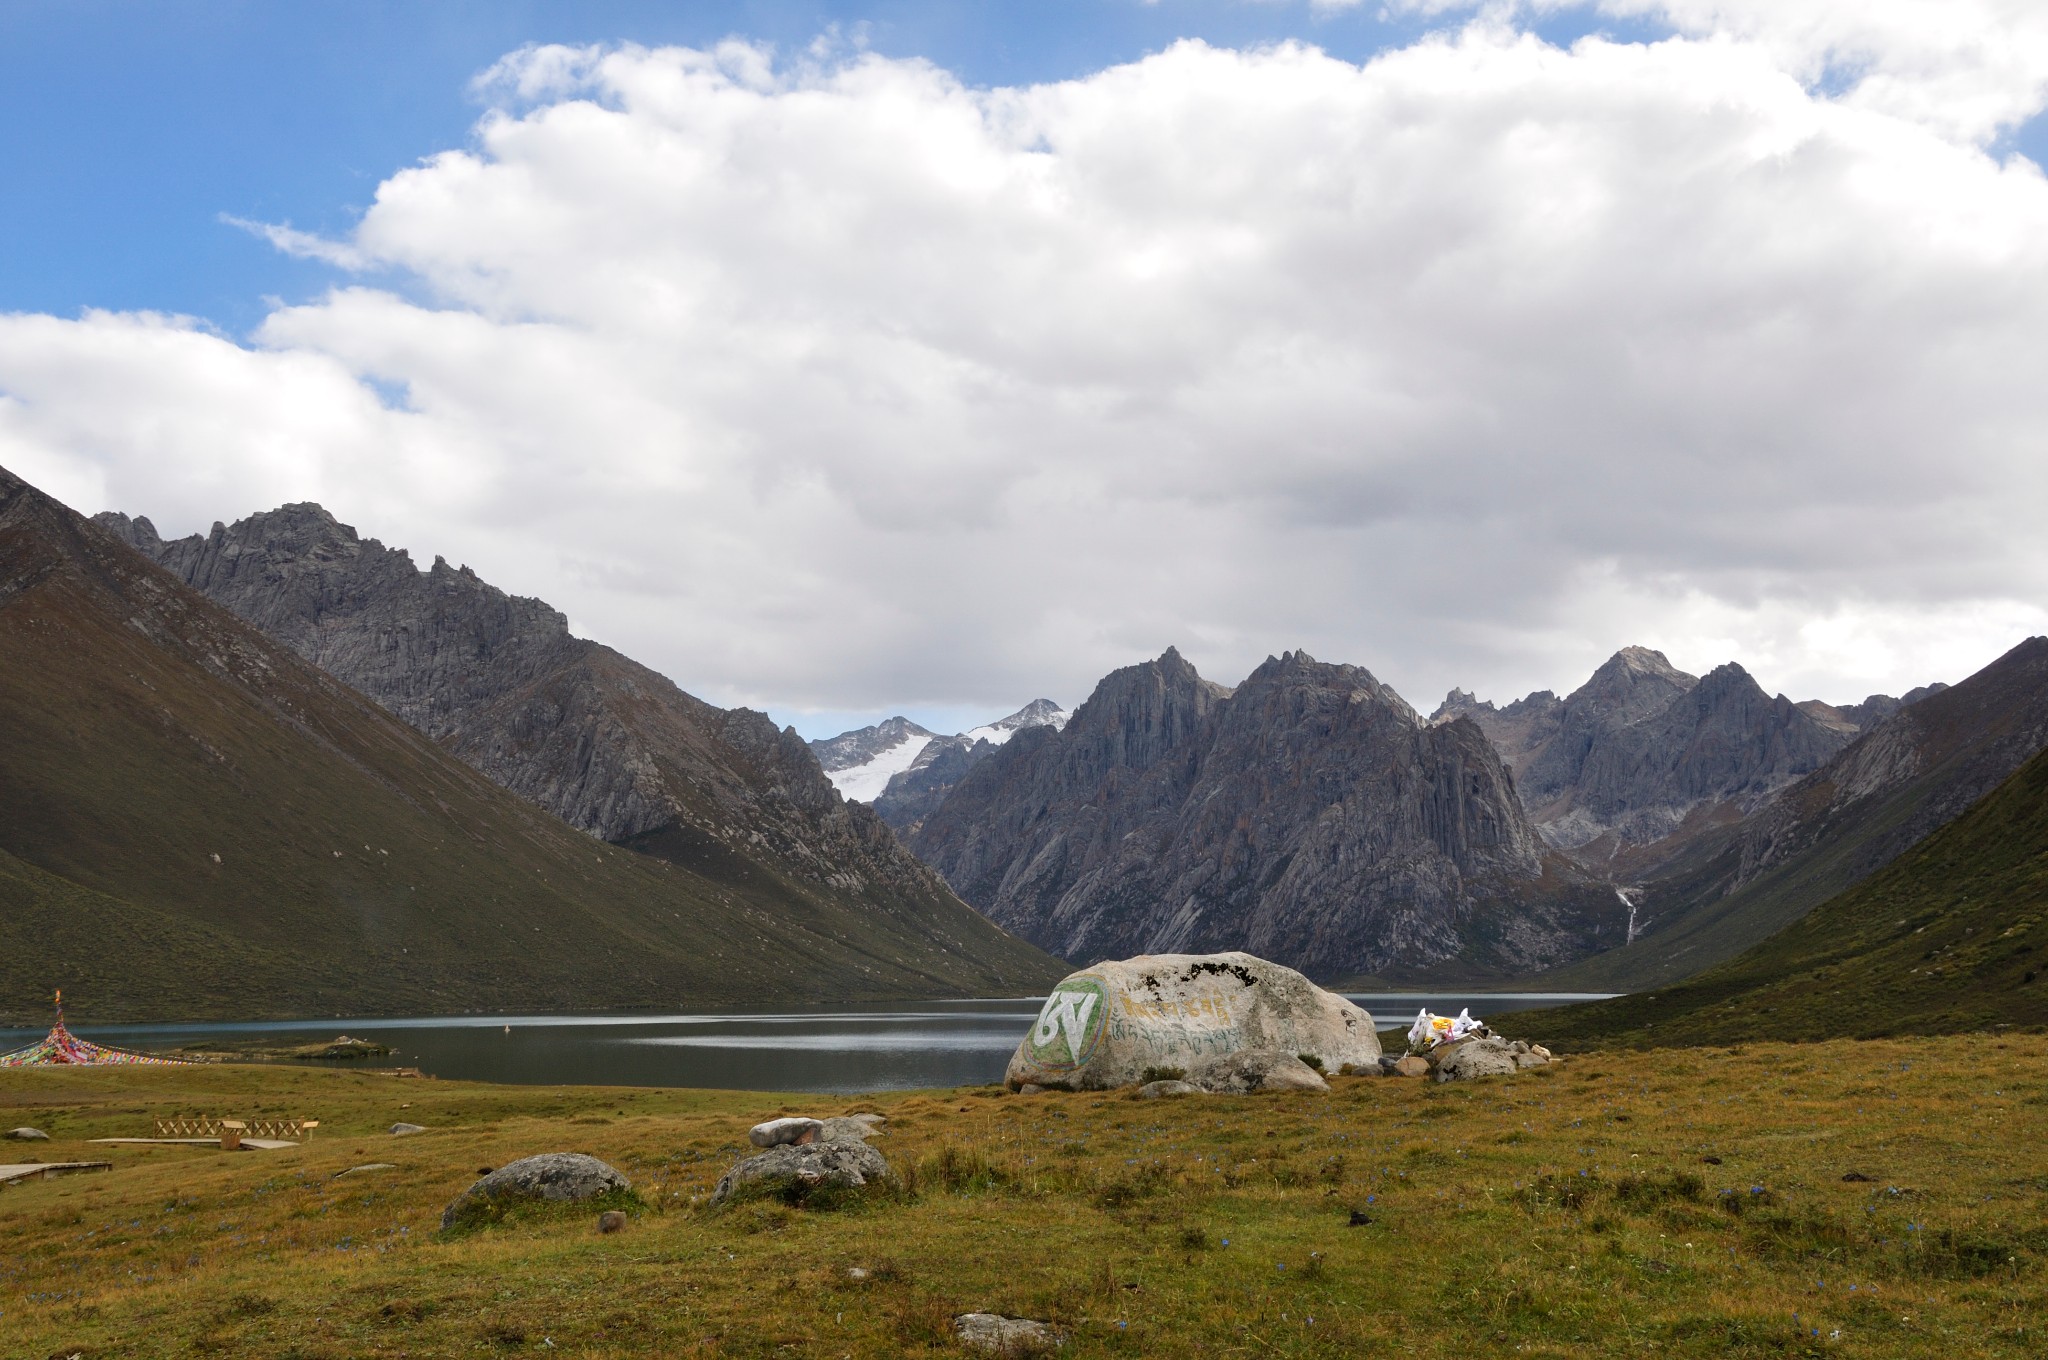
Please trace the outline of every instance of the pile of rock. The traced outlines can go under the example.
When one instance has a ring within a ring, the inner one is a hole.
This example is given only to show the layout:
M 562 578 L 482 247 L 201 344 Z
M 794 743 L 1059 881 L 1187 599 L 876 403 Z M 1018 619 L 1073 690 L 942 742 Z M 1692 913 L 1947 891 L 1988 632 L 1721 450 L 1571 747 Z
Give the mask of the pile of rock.
M 711 1197 L 714 1204 L 726 1203 L 743 1186 L 758 1185 L 807 1195 L 821 1189 L 861 1190 L 888 1180 L 891 1171 L 884 1157 L 868 1141 L 885 1132 L 886 1119 L 877 1113 L 825 1118 L 783 1117 L 763 1122 L 750 1129 L 749 1142 L 765 1151 L 736 1162 L 719 1181 Z
M 1545 1065 L 1553 1060 L 1553 1055 L 1545 1047 L 1520 1040 L 1508 1040 L 1491 1033 L 1466 1039 L 1442 1043 L 1420 1053 L 1380 1059 L 1380 1069 L 1385 1075 L 1423 1077 L 1432 1075 L 1440 1082 L 1512 1074 L 1517 1071 Z

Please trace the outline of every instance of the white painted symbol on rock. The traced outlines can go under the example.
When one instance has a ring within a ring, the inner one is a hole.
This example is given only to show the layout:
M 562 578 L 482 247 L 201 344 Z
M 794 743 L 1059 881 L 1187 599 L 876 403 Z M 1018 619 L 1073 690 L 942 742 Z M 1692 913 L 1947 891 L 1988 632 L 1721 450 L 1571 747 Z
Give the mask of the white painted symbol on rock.
M 1055 1037 L 1064 1036 L 1070 1060 L 1079 1061 L 1083 1036 L 1087 1033 L 1088 1021 L 1099 998 L 1093 992 L 1055 992 L 1048 1000 L 1041 1013 L 1033 1034 L 1033 1045 L 1042 1049 L 1050 1046 Z

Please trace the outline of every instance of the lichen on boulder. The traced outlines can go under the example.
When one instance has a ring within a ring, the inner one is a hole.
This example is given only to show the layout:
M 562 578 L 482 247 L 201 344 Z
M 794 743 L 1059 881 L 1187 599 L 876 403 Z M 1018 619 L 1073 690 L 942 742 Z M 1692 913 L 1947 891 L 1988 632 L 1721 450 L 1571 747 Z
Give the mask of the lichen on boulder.
M 597 1158 L 577 1153 L 546 1153 L 517 1160 L 480 1178 L 447 1206 L 441 1224 L 443 1232 L 461 1231 L 499 1221 L 522 1205 L 569 1204 L 631 1197 L 630 1182 L 620 1172 Z
M 1326 1071 L 1375 1066 L 1382 1050 L 1370 1014 L 1347 1000 L 1318 987 L 1300 973 L 1244 952 L 1208 955 L 1153 955 L 1100 963 L 1067 977 L 1056 987 L 1010 1061 L 1005 1079 L 1011 1088 L 1109 1089 L 1160 1078 L 1169 1068 L 1184 1068 L 1190 1082 L 1206 1089 L 1245 1089 L 1235 1078 L 1228 1087 L 1209 1086 L 1194 1075 L 1205 1066 L 1252 1051 L 1281 1054 L 1315 1079 L 1299 1085 L 1318 1090 L 1326 1085 L 1304 1058 L 1313 1059 Z

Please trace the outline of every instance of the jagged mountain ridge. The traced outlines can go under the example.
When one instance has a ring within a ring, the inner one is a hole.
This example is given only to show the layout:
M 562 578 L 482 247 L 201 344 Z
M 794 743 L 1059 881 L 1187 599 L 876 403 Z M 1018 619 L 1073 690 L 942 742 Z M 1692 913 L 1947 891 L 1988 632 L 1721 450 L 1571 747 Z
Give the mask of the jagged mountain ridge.
M 951 912 L 957 902 L 938 877 L 904 851 L 870 808 L 842 800 L 803 739 L 750 709 L 720 710 L 606 646 L 570 634 L 565 617 L 538 599 L 511 596 L 438 557 L 422 572 L 406 552 L 363 537 L 315 504 L 301 502 L 181 539 L 164 541 L 148 520 L 104 513 L 95 521 L 318 667 L 367 695 L 500 784 L 583 830 L 694 867 L 741 873 L 749 862 L 865 904 Z
M 1748 819 L 1700 835 L 1634 891 L 1643 930 L 1626 946 L 1546 974 L 1534 984 L 1549 990 L 1631 990 L 1660 987 L 1734 957 L 1859 883 L 1964 813 L 2048 745 L 2048 638 L 2029 638 L 1954 687 L 1940 687 L 1897 709 L 1810 775 L 1785 789 Z
M 1457 959 L 1477 970 L 1523 967 L 1523 959 L 1574 957 L 1620 935 L 1611 891 L 1574 892 L 1552 879 L 1542 843 L 1516 801 L 1507 767 L 1474 723 L 1424 724 L 1399 696 L 1361 668 L 1321 663 L 1298 651 L 1270 659 L 1233 691 L 1205 680 L 1172 648 L 1158 659 L 1111 673 L 1062 729 L 1030 728 L 977 764 L 907 838 L 913 849 L 994 920 L 1075 962 L 1142 953 L 1244 948 L 1324 977 L 1418 969 Z
M 1597 863 L 1621 851 L 1738 820 L 1829 759 L 1864 727 L 1941 686 L 1922 687 L 1902 701 L 1875 694 L 1859 705 L 1838 707 L 1768 696 L 1741 666 L 1729 662 L 1702 678 L 1677 670 L 1661 652 L 1640 647 L 1622 648 L 1564 700 L 1543 690 L 1500 709 L 1453 689 L 1431 721 L 1462 715 L 1479 723 L 1513 768 L 1525 807 L 1547 840 Z
M 221 607 L 106 532 L 0 468 L 0 994 L 20 1002 L 61 984 L 78 1012 L 98 1020 L 413 1013 L 504 1007 L 557 1009 L 745 1002 L 831 995 L 985 994 L 1058 976 L 1054 962 L 962 906 L 909 909 L 823 891 L 762 861 L 728 860 L 700 873 L 600 843 L 487 779 L 410 725 Z

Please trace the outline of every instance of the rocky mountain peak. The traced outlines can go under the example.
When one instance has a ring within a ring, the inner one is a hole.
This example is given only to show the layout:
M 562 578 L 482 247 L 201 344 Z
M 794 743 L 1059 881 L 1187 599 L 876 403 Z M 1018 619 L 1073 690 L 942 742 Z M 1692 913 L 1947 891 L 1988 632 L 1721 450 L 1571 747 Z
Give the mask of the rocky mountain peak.
M 1143 769 L 1195 731 L 1216 703 L 1230 692 L 1204 678 L 1171 646 L 1159 658 L 1113 671 L 1101 680 L 1087 701 L 1078 707 L 1064 730 L 1071 738 L 1101 744 L 1100 757 L 1109 764 Z
M 1565 698 L 1568 726 L 1576 714 L 1582 721 L 1599 716 L 1634 721 L 1658 711 L 1674 697 L 1695 685 L 1698 678 L 1675 668 L 1661 652 L 1637 646 L 1623 647 L 1593 672 L 1587 681 Z
M 1443 722 L 1459 716 L 1470 716 L 1496 713 L 1495 705 L 1490 701 L 1479 701 L 1471 691 L 1453 687 L 1446 695 L 1435 711 L 1430 714 L 1428 720 L 1432 724 Z
M 832 738 L 814 740 L 809 744 L 822 769 L 829 775 L 872 763 L 877 757 L 914 741 L 927 742 L 938 735 L 900 715 L 869 726 L 849 731 Z
M 1585 946 L 1573 924 L 1530 927 L 1542 906 L 1510 925 L 1484 904 L 1533 895 L 1543 872 L 1542 846 L 1518 804 L 1508 772 L 1478 727 L 1466 721 L 1424 726 L 1407 704 L 1365 670 L 1292 651 L 1269 659 L 1232 691 L 1203 680 L 1174 653 L 1106 675 L 1064 731 L 1023 734 L 969 771 L 943 802 L 905 832 L 912 847 L 998 922 L 1077 961 L 1134 954 L 1241 947 L 1330 977 L 1458 956 L 1473 941 L 1518 966 L 1545 949 L 1561 957 Z

